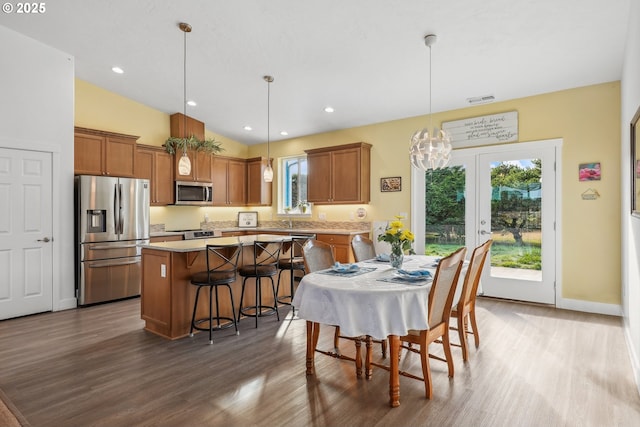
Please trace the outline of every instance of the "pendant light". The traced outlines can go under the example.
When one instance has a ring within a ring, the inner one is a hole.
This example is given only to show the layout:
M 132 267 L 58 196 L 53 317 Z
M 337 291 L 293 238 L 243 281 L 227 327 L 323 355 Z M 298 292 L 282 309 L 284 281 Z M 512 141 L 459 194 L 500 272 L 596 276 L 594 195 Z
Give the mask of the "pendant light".
M 184 32 L 184 40 L 183 85 L 183 143 L 183 152 L 178 164 L 178 169 L 179 175 L 191 175 L 191 162 L 187 153 L 187 142 L 189 138 L 187 134 L 186 122 L 187 114 L 186 116 L 187 96 L 186 82 L 187 66 L 186 67 L 187 59 L 187 33 L 191 32 L 192 28 L 188 23 L 180 23 L 179 26 L 180 30 Z
M 267 82 L 268 93 L 267 91 L 267 166 L 264 171 L 263 176 L 264 182 L 268 183 L 273 181 L 273 171 L 271 163 L 270 152 L 270 85 L 275 79 L 271 76 L 267 75 L 262 78 Z
M 432 127 L 431 99 L 432 95 L 432 89 L 431 82 L 432 78 L 431 63 L 431 48 L 437 39 L 436 35 L 431 34 L 424 37 L 425 44 L 429 49 L 429 128 L 424 129 L 417 131 L 412 135 L 410 145 L 410 159 L 413 166 L 419 169 L 425 170 L 443 168 L 449 163 L 450 157 L 450 153 L 452 149 L 450 135 L 445 131 Z

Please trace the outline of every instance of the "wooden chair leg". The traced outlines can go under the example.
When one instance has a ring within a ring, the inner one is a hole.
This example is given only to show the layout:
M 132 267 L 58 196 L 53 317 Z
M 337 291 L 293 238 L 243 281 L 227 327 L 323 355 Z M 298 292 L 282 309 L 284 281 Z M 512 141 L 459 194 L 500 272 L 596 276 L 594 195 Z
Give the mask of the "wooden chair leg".
M 432 399 L 432 381 L 430 368 L 429 361 L 428 349 L 428 345 L 420 345 L 420 354 L 423 376 L 425 387 L 425 394 L 427 399 Z
M 387 354 L 387 344 L 388 344 L 386 339 L 383 339 L 381 342 L 381 344 L 382 358 L 386 358 Z
M 365 378 L 367 379 L 371 379 L 372 375 L 372 355 L 373 339 L 369 336 L 367 336 L 366 344 L 365 363 Z M 383 341 L 386 343 L 386 340 Z
M 337 325 L 335 328 L 334 335 L 334 349 L 335 353 L 339 355 L 341 354 L 340 352 L 339 345 L 340 329 Z
M 475 309 L 474 309 L 470 311 L 469 316 L 471 324 L 473 331 L 474 339 L 476 348 L 478 348 L 480 343 L 479 336 L 475 314 Z
M 442 342 L 446 360 L 447 361 L 449 377 L 454 377 L 454 366 L 449 337 L 449 332 L 446 328 L 442 338 Z
M 463 360 L 465 363 L 468 359 L 468 353 L 466 335 L 467 325 L 466 316 L 463 312 L 459 312 L 457 318 L 457 330 L 459 337 Z

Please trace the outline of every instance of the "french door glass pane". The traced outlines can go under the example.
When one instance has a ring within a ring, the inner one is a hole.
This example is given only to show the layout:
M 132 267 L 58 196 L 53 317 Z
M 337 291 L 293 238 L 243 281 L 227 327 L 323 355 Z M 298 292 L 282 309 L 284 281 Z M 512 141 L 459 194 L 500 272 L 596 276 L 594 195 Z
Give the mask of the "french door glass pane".
M 465 167 L 456 165 L 441 169 L 431 170 L 425 173 L 425 255 L 446 256 L 460 247 L 465 245 L 465 212 L 466 202 L 465 198 L 466 176 Z
M 491 276 L 538 281 L 542 281 L 542 229 L 541 225 L 542 199 L 542 159 L 518 159 L 517 160 L 491 162 L 491 237 L 494 242 L 491 249 Z

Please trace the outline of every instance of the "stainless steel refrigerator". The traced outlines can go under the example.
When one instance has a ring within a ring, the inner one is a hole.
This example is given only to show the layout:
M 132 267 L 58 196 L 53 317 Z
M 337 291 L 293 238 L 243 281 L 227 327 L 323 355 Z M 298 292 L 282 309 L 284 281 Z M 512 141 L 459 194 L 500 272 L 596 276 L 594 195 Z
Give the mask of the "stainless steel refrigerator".
M 141 245 L 149 243 L 149 180 L 141 179 L 80 175 L 75 177 L 76 233 L 76 287 L 79 306 L 125 298 L 139 295 L 141 283 Z

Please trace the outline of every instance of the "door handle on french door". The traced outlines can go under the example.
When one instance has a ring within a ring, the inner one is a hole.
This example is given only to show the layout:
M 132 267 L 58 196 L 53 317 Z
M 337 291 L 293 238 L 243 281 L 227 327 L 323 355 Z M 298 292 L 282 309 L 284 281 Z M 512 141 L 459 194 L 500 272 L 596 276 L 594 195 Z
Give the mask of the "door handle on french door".
M 36 241 L 40 242 L 44 242 L 47 243 L 53 240 L 53 238 L 49 239 L 48 237 L 44 237 L 43 239 L 39 239 Z
M 490 231 L 482 230 L 481 231 L 480 229 L 479 234 L 483 235 L 492 234 Z

